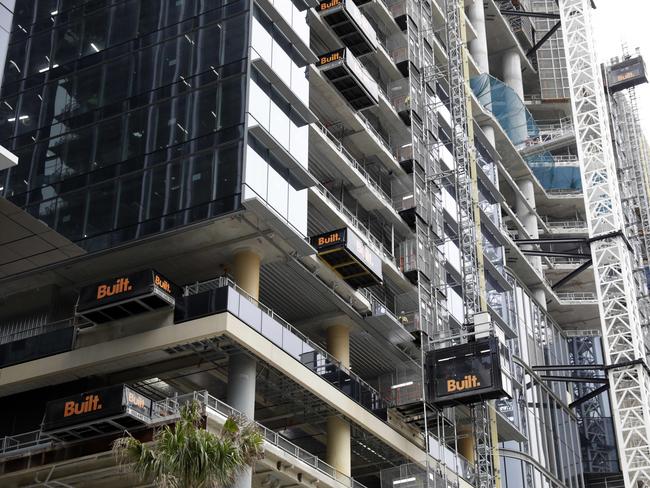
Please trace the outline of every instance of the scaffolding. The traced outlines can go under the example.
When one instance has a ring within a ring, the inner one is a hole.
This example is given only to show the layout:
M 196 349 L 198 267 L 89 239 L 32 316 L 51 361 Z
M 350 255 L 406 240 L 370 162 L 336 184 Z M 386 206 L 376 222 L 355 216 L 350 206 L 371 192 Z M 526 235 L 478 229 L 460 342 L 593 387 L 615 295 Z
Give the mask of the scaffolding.
M 574 123 L 583 183 L 583 189 L 603 337 L 605 362 L 607 367 L 620 460 L 626 488 L 650 485 L 650 378 L 646 361 L 646 347 L 640 321 L 636 286 L 633 274 L 633 250 L 625 233 L 625 226 L 601 70 L 593 40 L 590 0 L 560 0 L 559 7 L 563 31 Z
M 451 136 L 456 167 L 455 178 L 455 190 L 457 205 L 458 236 L 461 264 L 461 272 L 464 321 L 461 332 L 461 341 L 465 342 L 474 338 L 474 319 L 479 313 L 487 310 L 486 291 L 481 242 L 478 237 L 481 231 L 477 177 L 477 162 L 471 105 L 471 97 L 464 8 L 464 1 L 446 0 L 445 5 L 447 28 L 448 79 L 451 109 Z M 475 483 L 478 488 L 499 487 L 497 442 L 495 412 L 485 401 L 470 406 L 470 412 L 476 469 Z M 493 334 L 492 325 L 488 334 Z

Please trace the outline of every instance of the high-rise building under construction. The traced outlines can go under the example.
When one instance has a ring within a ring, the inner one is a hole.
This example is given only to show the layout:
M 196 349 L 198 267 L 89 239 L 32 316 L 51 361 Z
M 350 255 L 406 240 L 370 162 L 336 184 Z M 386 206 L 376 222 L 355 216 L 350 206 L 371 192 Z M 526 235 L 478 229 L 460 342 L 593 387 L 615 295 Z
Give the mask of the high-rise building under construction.
M 0 486 L 95 487 L 150 486 L 116 464 L 110 444 L 126 432 L 149 441 L 154 427 L 175 422 L 182 403 L 198 400 L 211 430 L 236 411 L 257 422 L 264 435 L 265 457 L 237 478 L 236 488 L 326 487 L 331 488 L 634 488 L 650 485 L 650 382 L 645 358 L 650 230 L 648 146 L 639 124 L 634 85 L 646 81 L 642 57 L 626 54 L 601 67 L 593 48 L 588 0 L 1 0 L 0 27 L 8 34 L 0 100 L 0 369 Z

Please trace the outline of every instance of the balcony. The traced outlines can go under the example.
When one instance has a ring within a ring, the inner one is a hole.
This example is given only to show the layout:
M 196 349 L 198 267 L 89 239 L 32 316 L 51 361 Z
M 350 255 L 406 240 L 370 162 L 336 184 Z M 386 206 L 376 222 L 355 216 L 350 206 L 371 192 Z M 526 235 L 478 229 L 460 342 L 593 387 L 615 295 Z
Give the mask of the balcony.
M 278 470 L 278 475 L 284 476 L 295 485 L 296 479 L 301 480 L 303 485 L 317 484 L 335 488 L 364 488 L 364 486 L 352 478 L 338 471 L 315 455 L 300 447 L 262 424 L 255 422 L 257 428 L 263 437 L 265 456 L 255 467 L 266 473 Z M 138 426 L 129 430 L 133 431 L 151 429 L 154 425 L 173 424 L 178 418 L 181 407 L 191 402 L 197 402 L 207 421 L 205 426 L 209 430 L 221 428 L 228 417 L 241 417 L 240 413 L 227 404 L 205 391 L 195 391 L 184 395 L 167 398 L 150 403 L 146 413 L 137 412 Z M 74 429 L 54 434 L 38 430 L 0 438 L 0 463 L 39 452 L 57 450 L 69 444 L 61 436 L 67 437 Z M 85 423 L 86 435 L 74 438 L 73 442 L 79 443 L 89 438 L 97 438 L 123 432 L 117 425 L 108 430 L 98 430 L 100 420 Z M 115 477 L 115 484 L 123 471 L 113 462 L 102 464 L 102 468 L 97 473 L 105 482 L 108 477 Z M 50 479 L 53 486 L 71 486 L 70 472 L 66 470 L 58 470 L 55 476 L 53 468 Z M 95 482 L 93 472 L 79 472 L 75 470 L 74 476 L 82 475 L 87 483 Z M 282 473 L 278 467 L 279 460 L 283 466 Z M 109 455 L 110 445 L 106 442 L 106 450 Z M 72 452 L 63 456 L 75 456 Z M 132 411 L 125 414 L 131 415 Z
M 174 323 L 181 323 L 225 312 L 229 312 L 288 354 L 301 364 L 339 390 L 348 397 L 380 418 L 385 419 L 386 410 L 390 405 L 374 388 L 344 366 L 332 356 L 313 342 L 270 309 L 248 295 L 227 278 L 219 278 L 186 288 L 185 295 L 178 300 L 174 316 Z
M 354 110 L 359 111 L 379 104 L 379 89 L 377 84 L 363 66 L 346 47 L 320 56 L 320 60 L 317 65 L 322 74 L 327 78 Z
M 367 19 L 359 10 L 356 4 L 351 0 L 330 0 L 321 2 L 318 11 L 321 17 L 330 27 L 334 31 L 341 41 L 354 55 L 359 56 L 375 51 L 378 47 L 377 36 L 375 31 Z
M 78 323 L 73 317 L 65 320 L 43 324 L 28 328 L 0 337 L 0 369 L 72 350 L 77 328 L 85 323 Z M 91 325 L 89 322 L 84 325 Z

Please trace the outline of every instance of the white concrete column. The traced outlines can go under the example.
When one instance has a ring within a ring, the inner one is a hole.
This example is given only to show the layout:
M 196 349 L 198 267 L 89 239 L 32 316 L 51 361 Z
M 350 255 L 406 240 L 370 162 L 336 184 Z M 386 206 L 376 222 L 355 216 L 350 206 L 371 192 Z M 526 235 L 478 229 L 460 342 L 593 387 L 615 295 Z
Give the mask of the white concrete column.
M 543 287 L 536 287 L 531 290 L 534 298 L 539 303 L 543 310 L 547 311 L 546 295 L 545 291 Z
M 524 94 L 523 79 L 520 54 L 516 49 L 507 50 L 503 55 L 503 82 L 507 85 L 514 91 L 521 101 L 521 111 L 513 110 L 511 115 L 509 135 L 514 145 L 522 144 L 528 137 L 528 130 L 525 110 L 523 106 Z M 513 99 L 512 103 L 516 103 Z
M 482 125 L 481 129 L 494 148 L 496 148 L 496 144 L 495 131 L 492 125 Z
M 531 179 L 526 178 L 517 181 L 518 186 L 524 197 L 517 195 L 516 199 L 515 212 L 528 234 L 530 238 L 535 239 L 539 237 L 539 231 L 537 221 L 537 217 L 534 211 L 529 210 L 529 205 L 533 210 L 536 208 L 534 190 L 534 185 Z M 530 257 L 531 262 L 536 269 L 541 273 L 541 257 Z M 524 246 L 524 248 L 532 248 L 535 246 Z
M 488 48 L 486 35 L 485 16 L 483 0 L 475 0 L 469 7 L 467 12 L 468 18 L 477 34 L 477 38 L 469 41 L 469 49 L 470 53 L 476 62 L 478 66 L 480 73 L 489 73 L 489 67 Z
M 327 445 L 326 462 L 342 473 L 351 476 L 351 433 L 350 424 L 345 420 L 337 416 L 333 415 L 327 418 Z M 349 327 L 342 325 L 333 325 L 327 328 L 327 348 L 329 353 L 342 363 L 346 368 L 350 368 Z
M 523 81 L 520 55 L 517 49 L 511 49 L 503 53 L 502 65 L 503 73 L 503 80 L 509 87 L 513 89 L 522 101 L 524 97 Z

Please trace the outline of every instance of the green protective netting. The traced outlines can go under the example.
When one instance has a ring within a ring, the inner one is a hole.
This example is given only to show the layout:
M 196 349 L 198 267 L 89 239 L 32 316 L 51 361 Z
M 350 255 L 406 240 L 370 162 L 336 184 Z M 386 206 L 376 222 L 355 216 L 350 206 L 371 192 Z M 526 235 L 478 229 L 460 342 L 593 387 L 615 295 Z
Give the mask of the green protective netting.
M 470 79 L 470 85 L 475 95 L 482 105 L 492 114 L 511 141 L 516 147 L 526 144 L 526 142 L 539 136 L 540 130 L 532 116 L 517 93 L 503 82 L 486 73 Z M 570 189 L 581 189 L 580 171 L 578 167 L 570 166 L 557 166 L 553 157 L 549 151 L 524 158 L 544 188 L 557 190 Z

